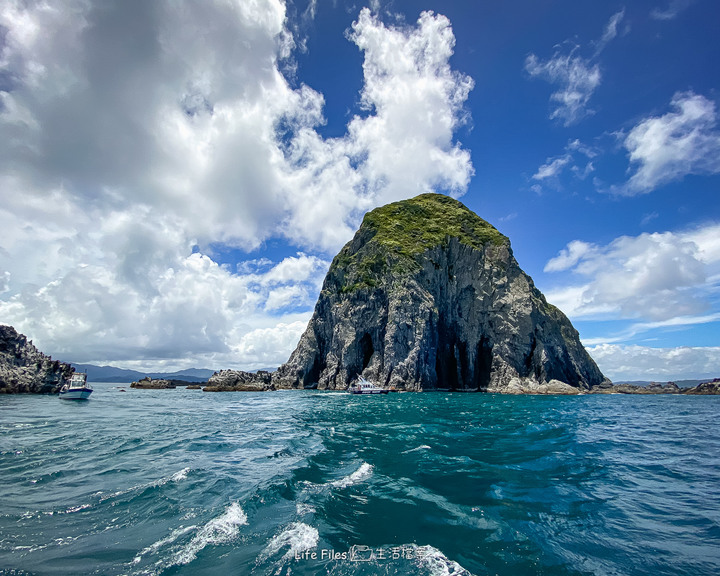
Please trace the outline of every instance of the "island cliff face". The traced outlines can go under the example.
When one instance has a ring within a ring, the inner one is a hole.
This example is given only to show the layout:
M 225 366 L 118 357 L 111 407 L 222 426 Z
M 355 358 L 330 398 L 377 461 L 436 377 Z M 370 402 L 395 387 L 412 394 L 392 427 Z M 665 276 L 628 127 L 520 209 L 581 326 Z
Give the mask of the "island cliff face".
M 561 311 L 547 302 L 528 275 L 523 272 L 513 256 L 509 240 L 459 202 L 444 195 L 426 194 L 382 207 L 369 212 L 354 237 L 333 260 L 310 323 L 288 362 L 272 375 L 272 388 L 297 388 L 344 389 L 360 375 L 380 385 L 407 390 L 450 389 L 513 393 L 578 393 L 607 381 L 580 342 L 577 332 Z
M 75 370 L 69 365 L 52 359 L 38 351 L 27 339 L 24 335 L 20 334 L 11 326 L 0 325 L 0 393 L 58 393 L 60 389 L 72 375 Z

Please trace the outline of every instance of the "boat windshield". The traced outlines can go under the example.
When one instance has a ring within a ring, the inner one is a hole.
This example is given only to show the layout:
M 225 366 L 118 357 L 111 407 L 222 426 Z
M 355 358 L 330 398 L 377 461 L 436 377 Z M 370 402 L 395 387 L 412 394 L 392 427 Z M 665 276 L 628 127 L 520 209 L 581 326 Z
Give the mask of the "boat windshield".
M 81 387 L 85 386 L 86 378 L 85 374 L 73 374 L 71 378 L 69 383 L 70 387 Z

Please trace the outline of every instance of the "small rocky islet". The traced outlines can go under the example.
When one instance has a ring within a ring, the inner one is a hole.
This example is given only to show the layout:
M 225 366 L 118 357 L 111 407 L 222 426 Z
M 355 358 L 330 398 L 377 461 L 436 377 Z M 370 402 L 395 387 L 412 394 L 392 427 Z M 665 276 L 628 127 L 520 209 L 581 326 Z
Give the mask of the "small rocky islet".
M 601 372 L 580 342 L 579 335 L 566 316 L 546 300 L 514 258 L 509 239 L 454 198 L 438 194 L 425 194 L 368 212 L 356 234 L 335 257 L 326 276 L 310 322 L 289 360 L 274 372 L 217 371 L 202 388 L 206 391 L 258 391 L 292 389 L 344 390 L 360 376 L 396 391 L 444 390 L 520 394 L 720 394 L 720 381 L 716 380 L 683 390 L 673 384 L 644 386 L 613 385 Z M 10 326 L 0 326 L 0 392 L 56 393 L 73 372 L 72 366 L 47 358 Z M 130 386 L 137 389 L 171 389 L 179 386 L 200 387 L 183 381 L 143 378 Z
M 152 378 L 146 375 L 146 377 L 131 383 L 130 387 L 138 389 L 174 389 L 178 387 L 185 387 L 189 389 L 197 389 L 202 387 L 199 384 L 185 380 L 178 379 Z

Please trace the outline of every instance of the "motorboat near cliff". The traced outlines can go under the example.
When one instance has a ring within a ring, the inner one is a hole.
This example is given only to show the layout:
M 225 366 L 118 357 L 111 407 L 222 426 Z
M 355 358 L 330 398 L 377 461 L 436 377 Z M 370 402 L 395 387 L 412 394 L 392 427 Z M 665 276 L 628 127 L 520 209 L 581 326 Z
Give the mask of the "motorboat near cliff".
M 379 387 L 372 383 L 367 380 L 361 376 L 359 376 L 357 381 L 354 386 L 348 387 L 348 392 L 352 394 L 388 394 L 390 390 L 383 388 Z
M 62 399 L 73 400 L 85 400 L 89 398 L 93 390 L 87 383 L 87 373 L 79 373 L 75 372 L 71 377 L 70 381 L 62 387 L 59 393 L 59 397 Z

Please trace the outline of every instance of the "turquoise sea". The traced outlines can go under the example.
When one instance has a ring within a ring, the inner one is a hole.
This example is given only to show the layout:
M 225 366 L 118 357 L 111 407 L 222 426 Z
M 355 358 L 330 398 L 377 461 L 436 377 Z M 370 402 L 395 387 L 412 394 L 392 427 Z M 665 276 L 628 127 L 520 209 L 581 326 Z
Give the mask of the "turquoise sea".
M 433 393 L 364 397 L 309 391 L 265 393 L 207 393 L 191 390 L 132 390 L 117 384 L 96 384 L 91 401 L 73 403 L 49 396 L 0 396 L 0 574 L 197 575 L 335 575 L 720 575 L 720 397 L 614 396 L 555 397 Z

